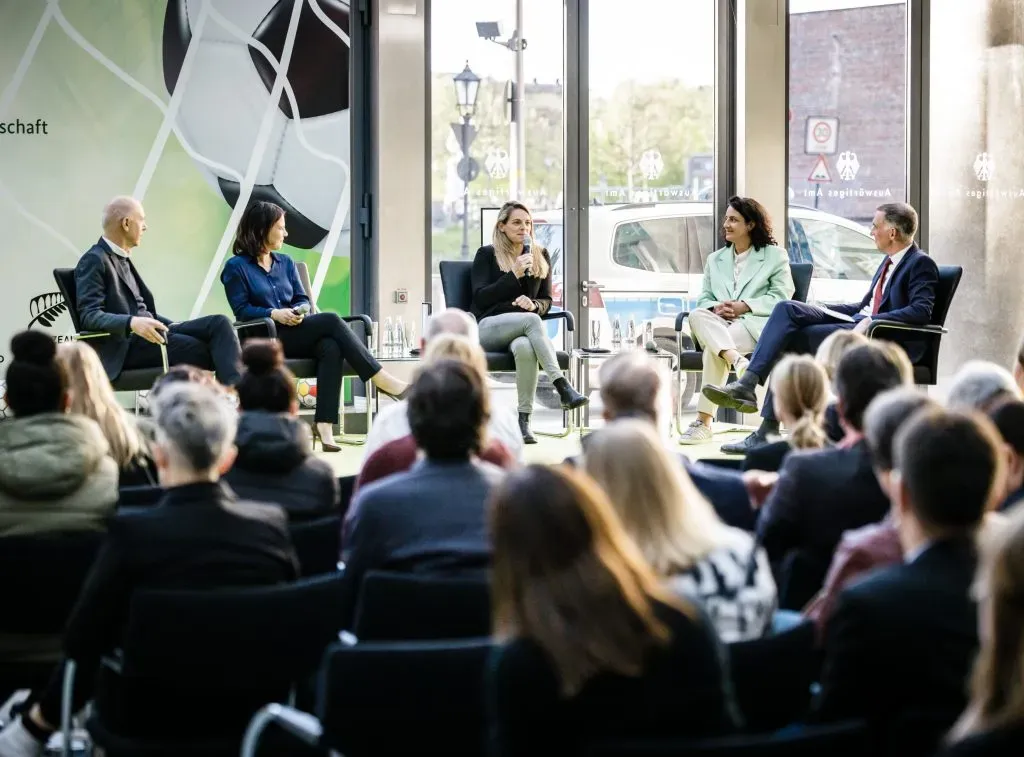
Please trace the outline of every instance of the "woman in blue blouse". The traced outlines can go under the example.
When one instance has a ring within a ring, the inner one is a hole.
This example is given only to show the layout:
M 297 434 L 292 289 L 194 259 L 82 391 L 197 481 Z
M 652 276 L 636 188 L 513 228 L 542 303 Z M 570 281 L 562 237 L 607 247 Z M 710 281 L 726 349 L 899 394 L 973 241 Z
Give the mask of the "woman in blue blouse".
M 248 321 L 271 317 L 277 324 L 277 334 L 287 358 L 315 358 L 317 362 L 317 399 L 315 427 L 324 451 L 337 451 L 341 448 L 334 444 L 333 425 L 339 421 L 343 362 L 348 362 L 362 381 L 372 381 L 380 392 L 400 399 L 408 386 L 384 370 L 367 348 L 334 312 L 324 312 L 308 315 L 310 300 L 300 281 L 295 264 L 288 256 L 278 252 L 287 236 L 284 210 L 276 204 L 257 200 L 245 211 L 239 225 L 233 247 L 234 257 L 227 262 L 221 276 L 229 303 L 237 320 Z

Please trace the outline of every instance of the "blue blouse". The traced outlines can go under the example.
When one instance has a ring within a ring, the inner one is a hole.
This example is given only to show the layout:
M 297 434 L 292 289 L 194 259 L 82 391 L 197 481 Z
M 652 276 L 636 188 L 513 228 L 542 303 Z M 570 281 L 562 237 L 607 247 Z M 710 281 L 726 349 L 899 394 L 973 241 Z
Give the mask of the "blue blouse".
M 227 298 L 236 320 L 247 321 L 269 317 L 273 309 L 295 308 L 310 301 L 300 281 L 294 261 L 287 255 L 271 252 L 271 271 L 266 271 L 249 255 L 235 255 L 226 263 L 221 275 Z

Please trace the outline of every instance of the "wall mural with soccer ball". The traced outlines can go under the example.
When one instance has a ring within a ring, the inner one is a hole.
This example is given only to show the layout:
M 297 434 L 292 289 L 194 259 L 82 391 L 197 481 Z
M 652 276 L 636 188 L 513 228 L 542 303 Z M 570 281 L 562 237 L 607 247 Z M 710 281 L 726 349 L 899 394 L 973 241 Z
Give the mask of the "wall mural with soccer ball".
M 99 238 L 101 207 L 112 196 L 131 193 L 144 203 L 149 231 L 131 257 L 155 295 L 160 314 L 176 319 L 229 310 L 219 280 L 239 216 L 250 199 L 270 200 L 286 208 L 289 236 L 283 251 L 308 265 L 319 308 L 348 313 L 350 229 L 349 2 L 339 0 L 20 0 L 3 4 L 4 45 L 0 45 L 0 153 L 0 224 L 6 240 L 2 249 L 3 295 L 0 299 L 0 378 L 5 374 L 11 335 L 25 328 L 40 328 L 60 341 L 74 334 L 71 318 L 53 280 L 53 268 L 71 266 Z M 304 405 L 315 396 L 315 385 L 304 381 Z

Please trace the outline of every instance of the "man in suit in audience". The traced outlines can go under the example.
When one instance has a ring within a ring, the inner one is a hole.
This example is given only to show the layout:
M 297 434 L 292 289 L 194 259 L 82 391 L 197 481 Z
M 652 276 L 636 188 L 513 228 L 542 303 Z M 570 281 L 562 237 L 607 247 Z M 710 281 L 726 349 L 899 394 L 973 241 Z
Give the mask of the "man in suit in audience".
M 226 386 L 233 386 L 240 377 L 240 344 L 231 322 L 225 315 L 210 315 L 187 321 L 173 322 L 157 312 L 153 296 L 131 261 L 131 250 L 138 246 L 147 228 L 143 206 L 132 197 L 116 197 L 103 211 L 103 234 L 96 244 L 82 255 L 75 269 L 75 285 L 78 314 L 83 330 L 109 333 L 106 337 L 90 339 L 90 344 L 97 350 L 109 378 L 114 381 L 123 370 L 160 367 L 162 363 L 159 345 L 166 344 L 168 362 L 172 365 L 186 364 L 215 371 L 218 380 Z
M 362 582 L 368 571 L 381 570 L 440 575 L 476 574 L 489 567 L 491 558 L 486 501 L 505 473 L 502 469 L 476 459 L 482 448 L 490 410 L 486 388 L 472 368 L 454 360 L 441 360 L 424 367 L 413 384 L 408 399 L 408 422 L 417 446 L 426 456 L 407 471 L 381 479 L 360 490 L 352 502 L 341 556 L 345 566 L 344 628 L 351 628 Z
M 761 509 L 758 528 L 770 559 L 777 565 L 792 550 L 800 550 L 808 565 L 821 569 L 818 581 L 823 581 L 835 549 L 844 531 L 882 520 L 889 508 L 889 499 L 880 487 L 862 430 L 865 411 L 876 396 L 903 383 L 899 368 L 879 345 L 869 344 L 854 349 L 845 354 L 838 365 L 834 381 L 837 394 L 837 405 L 848 440 L 845 446 L 808 452 L 794 452 L 787 456 L 772 490 Z
M 877 208 L 871 228 L 876 247 L 885 256 L 874 276 L 869 290 L 859 303 L 829 305 L 829 312 L 817 306 L 791 301 L 782 302 L 776 305 L 761 335 L 746 371 L 739 379 L 724 386 L 705 385 L 701 392 L 715 404 L 747 413 L 757 412 L 756 386 L 766 382 L 773 367 L 784 354 L 794 352 L 813 353 L 828 335 L 839 329 L 850 329 L 864 333 L 873 318 L 915 325 L 929 324 L 934 306 L 938 281 L 938 266 L 928 255 L 917 247 L 913 240 L 919 222 L 915 209 L 906 203 L 886 203 Z M 770 395 L 766 399 L 762 413 L 764 420 L 758 429 L 740 443 L 722 446 L 725 452 L 743 454 L 749 449 L 767 442 L 769 435 L 779 430 Z M 927 341 L 910 338 L 904 339 L 888 332 L 885 338 L 899 341 L 912 361 L 919 359 L 927 348 Z
M 114 650 L 127 619 L 133 594 L 148 590 L 212 590 L 233 587 L 272 585 L 296 580 L 299 570 L 284 511 L 279 506 L 240 501 L 218 479 L 234 462 L 237 413 L 219 388 L 178 381 L 162 389 L 159 399 L 151 402 L 157 437 L 152 450 L 165 496 L 153 507 L 118 513 L 110 523 L 108 533 L 64 630 L 63 656 L 77 665 L 71 708 L 76 713 L 91 699 L 101 658 Z M 50 735 L 60 726 L 64 662 L 55 671 L 47 687 L 16 708 L 21 714 L 0 733 L 0 757 L 39 757 Z M 144 701 L 145 707 L 127 702 L 115 709 L 131 729 L 148 730 L 137 721 L 158 722 L 170 712 L 189 710 L 191 731 L 223 729 L 228 722 L 241 727 L 260 702 L 206 701 L 199 690 L 186 698 L 169 696 L 169 701 Z M 126 707 L 134 710 L 131 717 L 121 712 Z
M 825 661 L 815 715 L 817 722 L 860 718 L 889 722 L 908 712 L 928 714 L 930 722 L 941 728 L 944 717 L 950 726 L 966 704 L 967 683 L 978 644 L 977 615 L 972 590 L 976 567 L 976 537 L 994 490 L 1003 486 L 1004 466 L 998 431 L 982 416 L 924 408 L 896 433 L 892 490 L 904 560 L 900 564 L 879 570 L 841 592 L 825 636 Z

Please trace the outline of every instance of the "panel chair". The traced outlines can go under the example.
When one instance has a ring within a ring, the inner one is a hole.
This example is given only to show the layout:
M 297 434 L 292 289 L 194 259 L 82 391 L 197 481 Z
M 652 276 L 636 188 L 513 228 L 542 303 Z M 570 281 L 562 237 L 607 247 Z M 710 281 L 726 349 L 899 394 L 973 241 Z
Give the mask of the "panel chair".
M 277 338 L 277 324 L 269 316 L 264 318 L 247 321 L 235 321 L 234 326 L 241 342 L 251 338 Z M 285 366 L 298 378 L 316 378 L 317 362 L 315 358 L 286 358 Z M 352 325 L 358 324 L 362 325 L 364 342 L 371 347 L 372 327 L 372 320 L 366 314 L 339 316 L 341 320 Z M 313 300 L 308 268 L 305 262 L 295 262 L 300 281 L 310 298 L 310 315 L 320 312 Z M 372 419 L 372 383 L 367 381 L 367 393 L 365 415 L 366 428 L 368 433 Z M 343 434 L 334 438 L 337 443 L 353 446 L 363 446 L 366 438 Z M 343 380 L 357 377 L 356 373 L 346 361 L 342 368 Z M 344 400 L 341 406 L 340 429 L 344 432 Z
M 135 412 L 138 416 L 140 409 L 139 392 L 151 389 L 155 381 L 168 370 L 168 360 L 166 344 L 159 345 L 163 366 L 155 368 L 124 369 L 111 383 L 114 391 L 133 392 Z M 97 332 L 83 330 L 77 307 L 77 297 L 75 281 L 75 272 L 73 268 L 54 268 L 53 273 L 58 288 L 65 300 L 75 332 L 75 338 L 79 340 L 91 340 L 111 337 L 110 332 Z
M 865 334 L 871 339 L 885 339 L 899 343 L 905 340 L 926 340 L 926 350 L 922 357 L 913 363 L 915 384 L 919 386 L 933 386 L 937 383 L 939 350 L 942 335 L 948 333 L 945 324 L 951 304 L 962 278 L 963 267 L 953 265 L 939 265 L 939 276 L 930 324 L 917 326 L 873 317 Z
M 684 324 L 691 311 L 684 311 L 676 315 L 675 327 L 677 346 L 679 354 L 679 369 L 677 373 L 677 402 L 675 416 L 676 432 L 682 435 L 681 420 L 683 409 L 682 402 L 684 386 L 683 381 L 683 373 L 700 374 L 703 370 L 703 348 L 684 332 Z M 794 290 L 793 301 L 806 302 L 809 293 L 813 271 L 813 265 L 809 263 L 790 263 L 791 274 L 794 282 Z
M 472 262 L 467 261 L 441 261 L 439 265 L 442 288 L 446 305 L 470 313 L 473 296 L 471 277 Z M 565 321 L 566 350 L 556 352 L 559 368 L 566 372 L 570 384 L 576 385 L 571 356 L 575 326 L 575 319 L 571 312 L 564 311 L 550 312 L 540 317 L 544 321 L 560 319 Z M 499 352 L 485 352 L 488 369 L 490 373 L 515 373 L 515 364 L 512 352 L 507 350 Z M 560 433 L 545 432 L 534 429 L 534 434 L 549 437 L 564 438 L 570 435 L 574 428 L 576 411 L 565 411 L 563 429 Z

